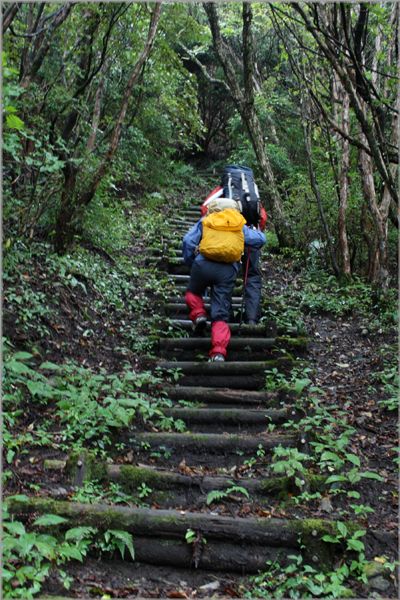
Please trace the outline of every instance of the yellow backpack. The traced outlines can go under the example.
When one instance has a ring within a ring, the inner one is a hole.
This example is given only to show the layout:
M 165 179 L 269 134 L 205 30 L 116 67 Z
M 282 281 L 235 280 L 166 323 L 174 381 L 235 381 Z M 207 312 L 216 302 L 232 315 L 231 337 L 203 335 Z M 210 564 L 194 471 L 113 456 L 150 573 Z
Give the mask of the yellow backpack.
M 199 247 L 200 253 L 207 259 L 218 262 L 229 263 L 239 261 L 244 251 L 244 240 L 243 227 L 246 221 L 239 211 L 232 209 L 225 209 L 225 210 L 213 213 L 204 218 L 202 222 L 203 228 L 202 238 Z

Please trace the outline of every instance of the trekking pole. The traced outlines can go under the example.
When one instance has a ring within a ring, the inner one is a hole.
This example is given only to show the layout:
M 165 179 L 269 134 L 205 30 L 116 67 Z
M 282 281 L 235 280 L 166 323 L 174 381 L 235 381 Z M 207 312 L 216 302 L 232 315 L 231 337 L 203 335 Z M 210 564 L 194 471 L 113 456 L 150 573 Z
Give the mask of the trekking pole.
M 243 321 L 243 317 L 245 301 L 245 290 L 247 282 L 248 273 L 250 257 L 250 248 L 248 248 L 248 254 L 246 262 L 245 273 L 243 284 L 242 300 L 240 312 L 240 316 L 239 329 L 241 326 Z

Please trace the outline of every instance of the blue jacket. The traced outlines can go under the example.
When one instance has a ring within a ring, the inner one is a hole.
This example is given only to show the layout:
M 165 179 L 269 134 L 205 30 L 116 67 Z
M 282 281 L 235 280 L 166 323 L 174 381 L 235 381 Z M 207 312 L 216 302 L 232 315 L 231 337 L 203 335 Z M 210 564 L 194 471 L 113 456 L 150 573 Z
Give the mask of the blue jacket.
M 199 253 L 196 254 L 196 250 L 200 243 L 202 235 L 202 218 L 184 235 L 182 250 L 185 263 L 190 267 L 194 261 L 207 260 L 206 258 Z M 252 228 L 244 224 L 243 229 L 245 245 L 254 248 L 261 248 L 266 242 L 266 237 L 264 233 L 258 230 Z M 239 263 L 234 263 L 238 266 L 239 266 Z

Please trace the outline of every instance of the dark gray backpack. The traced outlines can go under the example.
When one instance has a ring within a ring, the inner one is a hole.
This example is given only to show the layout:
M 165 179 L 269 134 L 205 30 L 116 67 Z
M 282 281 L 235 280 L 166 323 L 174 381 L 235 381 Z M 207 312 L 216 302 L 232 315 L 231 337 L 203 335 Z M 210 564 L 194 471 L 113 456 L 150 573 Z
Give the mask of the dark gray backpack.
M 239 165 L 227 165 L 223 171 L 221 184 L 223 188 L 224 197 L 233 199 L 240 202 L 242 207 L 242 213 L 248 225 L 252 225 L 257 226 L 260 218 L 260 202 L 258 188 L 255 182 L 252 169 Z

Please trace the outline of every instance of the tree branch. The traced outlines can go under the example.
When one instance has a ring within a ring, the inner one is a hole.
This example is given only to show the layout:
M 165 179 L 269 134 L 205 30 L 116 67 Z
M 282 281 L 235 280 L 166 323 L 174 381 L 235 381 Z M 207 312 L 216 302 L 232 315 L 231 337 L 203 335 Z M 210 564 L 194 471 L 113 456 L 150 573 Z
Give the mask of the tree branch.
M 179 41 L 178 44 L 188 55 L 193 62 L 200 68 L 202 73 L 207 80 L 212 84 L 221 85 L 230 93 L 229 88 L 225 81 L 217 78 L 212 77 L 209 73 L 206 68 L 191 50 L 185 46 L 182 42 Z

